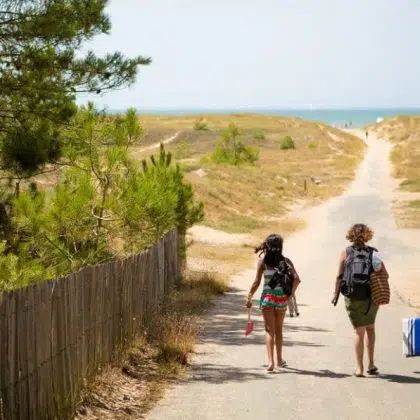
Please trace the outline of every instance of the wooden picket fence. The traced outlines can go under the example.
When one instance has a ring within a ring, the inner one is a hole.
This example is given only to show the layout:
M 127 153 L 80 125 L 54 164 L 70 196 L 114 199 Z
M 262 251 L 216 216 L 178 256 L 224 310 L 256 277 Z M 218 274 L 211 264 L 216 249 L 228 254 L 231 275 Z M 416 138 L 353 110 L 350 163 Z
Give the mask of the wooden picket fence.
M 129 343 L 143 325 L 151 311 L 180 277 L 179 244 L 177 233 L 175 229 L 142 254 L 132 256 L 125 260 L 115 260 L 93 267 L 89 267 L 69 276 L 0 295 L 0 420 L 29 419 L 65 419 L 71 416 L 84 384 L 113 359 L 115 353 Z

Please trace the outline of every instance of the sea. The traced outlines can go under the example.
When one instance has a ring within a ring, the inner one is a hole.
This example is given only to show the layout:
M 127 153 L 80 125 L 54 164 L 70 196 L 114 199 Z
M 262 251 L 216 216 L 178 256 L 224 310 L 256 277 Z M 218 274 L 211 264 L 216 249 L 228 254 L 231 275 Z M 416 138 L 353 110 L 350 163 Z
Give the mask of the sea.
M 359 128 L 371 124 L 379 122 L 384 119 L 396 116 L 420 116 L 420 108 L 380 108 L 358 109 L 301 109 L 245 108 L 228 108 L 224 109 L 198 108 L 185 109 L 181 108 L 156 108 L 152 109 L 138 109 L 139 115 L 154 115 L 177 116 L 189 115 L 212 114 L 228 114 L 247 113 L 280 116 L 298 117 L 306 120 L 317 121 L 338 127 Z M 108 113 L 121 113 L 121 111 L 113 110 Z

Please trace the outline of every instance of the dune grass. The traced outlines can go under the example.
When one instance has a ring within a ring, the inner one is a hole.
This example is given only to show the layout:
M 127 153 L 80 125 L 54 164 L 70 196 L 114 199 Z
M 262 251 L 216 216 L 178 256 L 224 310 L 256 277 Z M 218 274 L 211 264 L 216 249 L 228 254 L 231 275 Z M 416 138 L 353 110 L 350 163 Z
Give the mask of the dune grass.
M 405 196 L 405 200 L 400 200 L 395 207 L 395 212 L 398 225 L 405 228 L 420 228 L 420 215 L 419 196 L 415 194 L 420 194 L 420 117 L 413 117 L 405 116 L 387 119 L 376 125 L 370 127 L 378 136 L 388 139 L 393 145 L 393 149 L 391 153 L 391 159 L 393 166 L 393 176 L 399 181 L 399 190 L 409 193 L 413 193 L 411 200 L 409 194 Z
M 378 136 L 386 138 L 394 145 L 391 157 L 393 165 L 395 178 L 400 179 L 400 189 L 404 191 L 416 192 L 420 192 L 420 117 L 397 117 L 385 120 L 371 128 L 378 134 Z
M 200 330 L 199 317 L 209 306 L 214 298 L 225 293 L 229 287 L 226 278 L 215 273 L 187 271 L 179 288 L 170 294 L 145 325 L 146 331 L 134 340 L 129 350 L 120 355 L 114 366 L 106 369 L 86 391 L 75 418 L 92 419 L 139 418 L 159 400 L 166 388 L 184 374 L 195 345 Z M 115 417 L 116 413 L 121 413 L 121 417 Z
M 205 202 L 206 225 L 232 233 L 249 233 L 269 227 L 272 223 L 269 219 L 284 216 L 297 200 L 304 200 L 309 203 L 321 201 L 342 193 L 345 188 L 352 179 L 356 168 L 364 153 L 364 143 L 356 137 L 320 123 L 310 122 L 295 118 L 287 118 L 254 114 L 234 114 L 230 115 L 212 115 L 172 117 L 140 116 L 149 138 L 156 140 L 163 131 L 170 133 L 180 132 L 176 140 L 166 147 L 175 154 L 181 144 L 188 144 L 189 157 L 177 160 L 186 171 L 188 180 L 192 183 L 197 198 Z M 260 147 L 260 158 L 255 166 L 247 165 L 235 166 L 211 164 L 209 156 L 221 134 L 232 122 L 242 130 L 241 140 L 244 144 Z M 288 135 L 296 148 L 282 150 L 282 144 Z M 194 126 L 197 121 L 205 123 L 208 130 L 195 130 Z M 315 178 L 321 181 L 317 186 L 310 178 Z M 140 159 L 142 154 L 136 154 Z

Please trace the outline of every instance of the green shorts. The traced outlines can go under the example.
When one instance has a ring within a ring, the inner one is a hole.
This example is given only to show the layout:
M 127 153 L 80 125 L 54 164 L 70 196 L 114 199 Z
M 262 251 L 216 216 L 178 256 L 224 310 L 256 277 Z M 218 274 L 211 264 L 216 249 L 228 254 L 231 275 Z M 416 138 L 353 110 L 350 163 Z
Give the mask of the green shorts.
M 346 297 L 345 300 L 345 307 L 351 322 L 354 328 L 370 325 L 375 323 L 378 308 L 370 299 L 364 300 L 352 300 Z M 368 307 L 369 311 L 367 313 Z M 369 307 L 370 303 L 370 309 Z

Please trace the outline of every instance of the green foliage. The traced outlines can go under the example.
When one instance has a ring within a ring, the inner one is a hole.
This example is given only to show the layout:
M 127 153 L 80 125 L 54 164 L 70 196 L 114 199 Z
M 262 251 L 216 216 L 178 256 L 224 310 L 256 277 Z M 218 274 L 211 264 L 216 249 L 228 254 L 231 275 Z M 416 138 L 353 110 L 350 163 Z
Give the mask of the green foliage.
M 295 149 L 296 147 L 294 142 L 291 136 L 286 136 L 282 141 L 280 147 L 283 150 Z
M 150 59 L 143 57 L 126 58 L 120 53 L 112 53 L 100 58 L 90 51 L 83 55 L 84 44 L 97 35 L 109 33 L 111 27 L 109 19 L 105 12 L 106 0 L 77 1 L 63 0 L 44 0 L 40 1 L 28 0 L 0 0 L 0 126 L 1 160 L 14 177 L 30 176 L 42 169 L 44 164 L 56 160 L 60 155 L 62 129 L 76 113 L 75 97 L 78 92 L 96 94 L 129 85 L 135 81 L 138 66 L 150 64 Z
M 203 218 L 203 204 L 194 202 L 191 185 L 185 182 L 180 167 L 172 164 L 172 157 L 162 146 L 158 157 L 152 156 L 140 166 L 129 159 L 128 148 L 142 132 L 132 118 L 136 111 L 129 110 L 126 116 L 116 120 L 103 118 L 90 103 L 88 107 L 82 107 L 67 130 L 63 131 L 65 142 L 62 161 L 68 168 L 64 170 L 60 180 L 54 189 L 38 191 L 35 186 L 13 198 L 11 218 L 6 218 L 11 227 L 3 230 L 0 239 L 0 290 L 7 290 L 66 274 L 89 264 L 95 264 L 117 255 L 140 251 L 174 227 L 178 227 L 180 234 L 184 234 L 191 225 Z
M 311 142 L 308 144 L 308 148 L 311 149 L 316 149 L 317 147 L 317 145 L 315 143 Z
M 218 164 L 225 164 L 238 165 L 242 163 L 255 164 L 259 156 L 259 150 L 253 147 L 247 146 L 237 138 L 241 135 L 239 128 L 234 124 L 230 124 L 227 130 L 222 135 L 220 139 L 216 144 L 212 156 L 212 161 Z
M 174 153 L 174 155 L 175 159 L 180 160 L 189 158 L 191 155 L 191 149 L 189 144 L 187 140 L 182 140 L 176 147 Z
M 194 130 L 201 131 L 205 131 L 209 130 L 207 123 L 206 123 L 204 118 L 201 118 L 197 120 L 194 125 Z
M 253 138 L 256 140 L 264 140 L 265 138 L 265 134 L 263 130 L 261 129 L 257 130 L 256 129 L 253 133 Z

